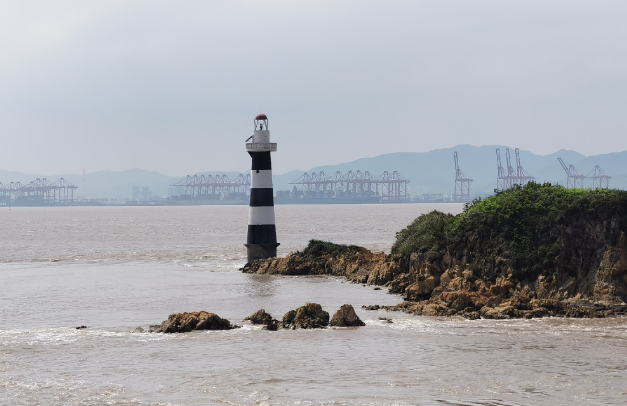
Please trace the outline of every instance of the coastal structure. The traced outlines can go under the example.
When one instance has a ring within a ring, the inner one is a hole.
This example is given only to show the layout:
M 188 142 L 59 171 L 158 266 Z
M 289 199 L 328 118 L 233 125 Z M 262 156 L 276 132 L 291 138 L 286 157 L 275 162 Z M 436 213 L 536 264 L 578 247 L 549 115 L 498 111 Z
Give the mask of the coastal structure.
M 264 114 L 258 114 L 254 120 L 254 131 L 252 136 L 247 139 L 246 148 L 252 159 L 249 216 L 246 247 L 248 263 L 252 263 L 255 260 L 276 257 L 278 244 L 276 234 L 272 177 L 271 152 L 277 151 L 277 143 L 270 143 L 270 133 L 268 129 L 268 117 Z
M 500 150 L 497 148 L 496 150 L 498 174 L 497 179 L 497 190 L 505 190 L 510 188 L 515 185 L 523 186 L 526 184 L 535 180 L 536 179 L 532 176 L 522 167 L 520 159 L 520 152 L 518 148 L 515 149 L 516 169 L 512 165 L 513 163 L 510 158 L 509 148 L 506 148 L 506 161 L 507 167 L 503 169 L 501 162 Z
M 322 171 L 308 173 L 306 172 L 290 184 L 295 185 L 291 191 L 277 191 L 277 202 L 283 203 L 297 204 L 301 203 L 308 204 L 318 203 L 333 204 L 356 203 L 402 203 L 412 201 L 408 189 L 410 181 L 406 179 L 397 171 L 390 172 L 386 171 L 381 175 L 377 177 L 372 176 L 369 171 L 362 172 L 360 169 L 355 172 L 350 170 L 344 174 L 338 171 L 331 176 Z
M 586 175 L 581 174 L 575 167 L 575 166 L 564 161 L 560 158 L 557 158 L 567 175 L 567 180 L 566 187 L 574 189 L 584 189 L 584 179 L 592 179 L 593 181 L 592 189 L 609 189 L 609 181 L 611 178 L 598 164 Z
M 0 205 L 27 206 L 61 206 L 72 205 L 76 202 L 74 198 L 74 192 L 78 187 L 61 178 L 55 182 L 50 182 L 45 178 L 42 179 L 39 178 L 27 184 L 23 184 L 19 182 L 11 182 L 7 184 L 0 183 Z
M 240 174 L 232 178 L 225 174 L 206 174 L 189 176 L 190 175 L 171 185 L 176 192 L 165 200 L 165 205 L 191 205 L 232 204 L 246 204 L 249 197 L 251 178 L 251 174 Z
M 574 165 L 568 163 L 562 160 L 562 158 L 557 158 L 562 167 L 567 175 L 567 188 L 578 189 L 582 189 L 584 188 L 583 184 L 586 177 L 577 170 Z
M 457 151 L 454 151 L 455 173 L 456 173 L 454 194 L 452 199 L 456 202 L 461 202 L 468 203 L 472 202 L 470 194 L 470 184 L 473 180 L 464 174 L 459 167 Z

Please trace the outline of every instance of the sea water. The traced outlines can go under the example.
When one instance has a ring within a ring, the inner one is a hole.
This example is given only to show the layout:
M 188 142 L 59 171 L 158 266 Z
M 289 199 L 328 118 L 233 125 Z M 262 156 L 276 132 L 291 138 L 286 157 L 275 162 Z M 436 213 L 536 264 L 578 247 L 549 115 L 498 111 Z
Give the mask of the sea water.
M 0 209 L 0 405 L 510 405 L 627 405 L 627 320 L 623 318 L 593 319 L 473 320 L 414 316 L 402 313 L 362 310 L 361 305 L 400 303 L 401 297 L 336 278 L 244 275 L 239 270 L 245 261 L 246 206 L 200 206 L 196 207 L 77 207 Z M 362 245 L 374 250 L 389 251 L 396 233 L 420 214 L 435 209 L 453 213 L 461 211 L 462 205 L 312 205 L 276 206 L 279 255 L 302 249 L 310 238 Z M 317 302 L 331 314 L 346 302 L 353 305 L 366 327 L 269 332 L 241 320 L 262 307 L 276 318 L 306 302 Z M 170 313 L 201 310 L 214 312 L 243 328 L 227 331 L 210 331 L 181 334 L 130 333 L 134 328 L 162 322 Z

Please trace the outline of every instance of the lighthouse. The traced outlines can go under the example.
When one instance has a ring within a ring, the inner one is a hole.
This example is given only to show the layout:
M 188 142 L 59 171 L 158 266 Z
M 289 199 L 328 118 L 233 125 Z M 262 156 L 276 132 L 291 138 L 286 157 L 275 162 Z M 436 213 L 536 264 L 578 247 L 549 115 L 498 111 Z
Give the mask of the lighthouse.
M 252 136 L 246 140 L 246 150 L 252 158 L 249 215 L 246 247 L 248 263 L 252 263 L 255 260 L 276 257 L 278 245 L 276 233 L 273 193 L 271 153 L 277 151 L 277 143 L 270 143 L 270 133 L 268 129 L 268 117 L 264 114 L 258 114 L 254 120 L 254 131 Z

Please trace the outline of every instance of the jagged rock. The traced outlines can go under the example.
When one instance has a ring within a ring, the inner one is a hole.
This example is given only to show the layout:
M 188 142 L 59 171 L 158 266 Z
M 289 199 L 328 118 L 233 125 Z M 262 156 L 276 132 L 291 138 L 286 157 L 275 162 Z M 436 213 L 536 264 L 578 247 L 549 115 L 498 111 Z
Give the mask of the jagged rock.
M 381 306 L 379 305 L 362 305 L 362 308 L 368 311 L 372 311 L 381 309 Z
M 132 333 L 144 333 L 145 331 L 142 327 L 139 327 L 135 328 L 135 329 L 130 332 Z
M 351 282 L 364 284 L 379 285 L 392 280 L 394 275 L 399 271 L 395 262 L 386 262 L 386 253 L 374 253 L 364 248 L 356 247 L 355 249 L 339 252 L 313 254 L 306 252 L 291 254 L 282 258 L 275 258 L 264 260 L 256 260 L 252 264 L 248 264 L 241 269 L 245 273 L 291 275 L 330 275 L 346 277 Z
M 268 313 L 265 312 L 265 309 L 261 309 L 244 319 L 249 321 L 253 324 L 265 324 L 269 323 L 272 319 L 272 316 Z
M 305 305 L 293 310 L 288 311 L 283 317 L 282 324 L 283 328 L 288 328 L 295 329 L 300 328 L 304 329 L 313 328 L 323 328 L 328 326 L 329 322 L 329 313 L 323 310 L 322 309 L 321 305 L 314 303 L 306 303 Z
M 365 324 L 357 315 L 352 305 L 348 304 L 344 304 L 334 315 L 330 323 L 331 326 L 339 327 L 343 327 L 364 326 Z
M 279 321 L 275 319 L 268 313 L 266 313 L 264 309 L 261 309 L 245 319 L 249 321 L 253 324 L 264 324 L 264 330 L 276 331 L 279 325 Z
M 194 330 L 228 330 L 234 328 L 228 320 L 221 318 L 214 313 L 209 313 L 205 311 L 199 311 L 201 312 L 180 313 L 170 315 L 167 320 L 162 323 L 160 327 L 160 332 L 167 333 L 181 333 L 190 332 Z

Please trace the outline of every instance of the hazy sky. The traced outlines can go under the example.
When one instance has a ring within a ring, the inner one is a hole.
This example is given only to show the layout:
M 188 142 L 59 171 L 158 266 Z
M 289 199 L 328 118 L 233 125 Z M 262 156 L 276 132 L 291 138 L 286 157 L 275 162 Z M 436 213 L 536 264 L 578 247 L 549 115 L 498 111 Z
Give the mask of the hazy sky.
M 399 151 L 425 151 L 462 144 L 507 145 L 546 155 L 564 147 L 589 155 L 627 149 L 627 1 L 445 1 L 259 1 L 83 1 L 0 1 L 0 168 L 38 174 L 54 174 L 142 168 L 177 176 L 208 170 L 245 170 L 251 164 L 243 143 L 252 131 L 252 120 L 259 111 L 268 114 L 273 138 L 280 146 L 272 161 L 277 173 Z

